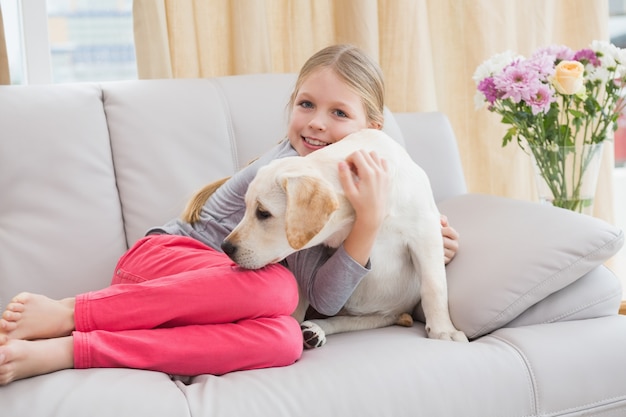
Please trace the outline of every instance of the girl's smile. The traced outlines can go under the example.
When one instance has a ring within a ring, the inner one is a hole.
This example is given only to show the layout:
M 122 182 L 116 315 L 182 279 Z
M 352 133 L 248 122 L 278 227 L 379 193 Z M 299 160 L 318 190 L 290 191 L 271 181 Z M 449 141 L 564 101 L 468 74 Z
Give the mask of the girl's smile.
M 315 138 L 305 137 L 301 138 L 304 140 L 305 144 L 310 146 L 314 150 L 327 146 L 329 143 L 319 140 Z

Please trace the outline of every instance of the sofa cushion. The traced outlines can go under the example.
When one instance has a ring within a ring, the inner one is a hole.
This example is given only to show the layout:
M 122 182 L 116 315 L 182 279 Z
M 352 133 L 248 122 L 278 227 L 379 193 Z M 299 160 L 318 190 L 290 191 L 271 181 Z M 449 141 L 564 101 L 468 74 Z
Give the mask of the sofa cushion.
M 102 107 L 102 94 L 98 86 L 91 84 L 50 85 L 31 86 L 5 86 L 0 95 L 0 186 L 2 192 L 0 210 L 0 306 L 4 305 L 17 293 L 23 291 L 40 292 L 54 298 L 62 298 L 109 285 L 113 268 L 119 257 L 127 248 L 106 120 Z
M 624 243 L 624 235 L 621 230 L 597 218 L 549 206 L 495 196 L 476 194 L 467 194 L 439 202 L 440 211 L 448 216 L 450 223 L 460 234 L 460 247 L 456 257 L 447 267 L 448 287 L 451 318 L 457 327 L 465 332 L 469 338 L 476 338 L 504 326 L 532 306 L 555 292 L 568 286 L 615 254 Z M 618 285 L 615 291 L 620 292 Z
M 69 369 L 19 381 L 0 387 L 0 402 L 3 416 L 58 417 L 189 417 L 188 401 L 181 391 L 168 375 L 161 373 L 135 369 Z
M 619 308 L 623 296 L 621 280 L 607 269 L 604 265 L 600 265 L 578 279 L 571 284 L 540 301 L 525 311 L 516 318 L 504 326 L 507 327 L 515 327 L 564 321 L 581 320 L 615 315 Z
M 115 177 L 120 197 L 126 233 L 129 246 L 143 236 L 150 227 L 159 226 L 180 215 L 186 203 L 196 190 L 208 183 L 236 172 L 236 151 L 226 108 L 222 104 L 220 93 L 215 88 L 213 84 L 203 79 L 168 80 L 144 80 L 136 82 L 115 82 L 102 84 L 105 110 L 110 136 L 110 143 L 115 169 Z

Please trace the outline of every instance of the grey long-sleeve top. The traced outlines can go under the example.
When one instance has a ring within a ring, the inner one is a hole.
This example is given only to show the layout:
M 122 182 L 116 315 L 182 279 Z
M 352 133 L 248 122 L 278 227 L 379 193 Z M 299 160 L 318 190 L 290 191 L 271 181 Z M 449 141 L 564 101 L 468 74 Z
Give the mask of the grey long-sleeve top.
M 299 285 L 307 295 L 310 303 L 318 312 L 327 315 L 334 315 L 341 309 L 363 277 L 369 272 L 370 265 L 362 266 L 348 255 L 342 246 L 333 249 L 320 245 L 297 252 L 289 256 L 281 262 L 293 273 Z M 258 159 L 234 175 L 209 198 L 202 209 L 199 222 L 190 224 L 176 218 L 163 226 L 150 229 L 147 233 L 164 233 L 192 237 L 221 252 L 220 246 L 223 240 L 235 227 L 243 217 L 245 209 L 244 197 L 248 187 L 260 167 L 275 159 L 299 155 L 288 141 L 284 140 Z

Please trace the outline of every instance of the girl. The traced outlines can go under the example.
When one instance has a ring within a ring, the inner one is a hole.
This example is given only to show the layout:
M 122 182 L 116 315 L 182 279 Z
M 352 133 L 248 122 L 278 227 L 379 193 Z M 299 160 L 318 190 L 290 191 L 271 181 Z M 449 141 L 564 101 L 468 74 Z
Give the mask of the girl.
M 243 217 L 245 190 L 260 167 L 273 159 L 294 155 L 306 155 L 363 128 L 381 128 L 383 123 L 383 80 L 379 66 L 356 47 L 336 44 L 313 55 L 302 68 L 289 104 L 291 111 L 287 139 L 217 188 L 198 194 L 181 218 L 151 230 L 122 256 L 116 266 L 111 287 L 61 300 L 28 293 L 19 294 L 8 304 L 0 322 L 0 384 L 68 368 L 120 367 L 154 370 L 176 375 L 222 374 L 237 370 L 290 365 L 302 354 L 302 338 L 299 324 L 290 316 L 298 302 L 298 285 L 306 292 L 313 308 L 324 315 L 336 314 L 369 269 L 369 255 L 381 222 L 389 182 L 386 163 L 373 153 L 356 152 L 338 166 L 343 188 L 356 213 L 353 229 L 341 247 L 333 251 L 321 246 L 295 253 L 280 263 L 257 270 L 240 270 L 219 248 L 222 240 Z M 442 218 L 446 263 L 457 251 L 457 234 Z M 360 181 L 355 182 L 351 171 L 355 172 Z

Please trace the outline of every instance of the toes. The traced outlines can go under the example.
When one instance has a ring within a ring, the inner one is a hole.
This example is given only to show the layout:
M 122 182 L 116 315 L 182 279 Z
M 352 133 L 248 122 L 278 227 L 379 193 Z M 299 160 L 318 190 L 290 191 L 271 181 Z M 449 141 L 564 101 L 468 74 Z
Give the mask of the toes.
M 25 311 L 25 304 L 21 302 L 12 301 L 7 305 L 6 310 L 18 313 L 21 313 Z
M 22 293 L 12 299 L 10 303 L 6 307 L 5 311 L 3 312 L 1 316 L 3 320 L 0 321 L 0 328 L 6 330 L 6 322 L 16 322 L 21 318 L 21 314 L 25 311 L 25 305 L 23 301 L 28 299 L 27 293 Z M 5 324 L 1 324 L 3 322 Z
M 12 364 L 9 358 L 9 350 L 3 347 L 0 351 L 0 386 L 6 385 L 11 382 L 12 382 L 14 373 Z
M 4 319 L 0 319 L 0 331 L 7 333 L 11 332 L 17 328 L 17 324 L 13 321 L 8 321 Z
M 14 297 L 11 301 L 11 303 L 21 304 L 25 304 L 32 298 L 33 294 L 26 292 L 22 292 Z
M 18 321 L 21 316 L 21 313 L 7 310 L 5 310 L 2 315 L 2 318 L 7 321 L 12 322 Z

